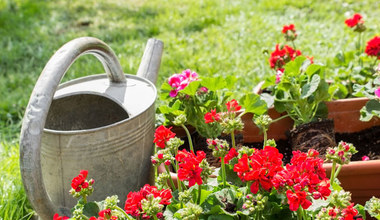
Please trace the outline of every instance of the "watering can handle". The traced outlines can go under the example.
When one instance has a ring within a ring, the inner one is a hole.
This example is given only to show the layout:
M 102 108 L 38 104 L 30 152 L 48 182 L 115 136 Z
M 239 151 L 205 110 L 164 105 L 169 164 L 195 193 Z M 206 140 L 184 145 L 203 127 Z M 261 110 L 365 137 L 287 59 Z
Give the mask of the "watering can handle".
M 145 78 L 149 80 L 154 84 L 156 83 L 159 69 L 160 68 L 161 60 L 163 49 L 163 42 L 159 40 L 155 39 L 149 39 L 145 48 L 145 50 L 138 70 L 137 75 L 138 76 Z
M 32 92 L 25 114 L 22 125 L 20 137 L 20 167 L 25 190 L 33 207 L 42 219 L 52 219 L 54 214 L 62 211 L 55 207 L 48 195 L 43 181 L 40 160 L 41 140 L 48 112 L 55 93 L 61 80 L 68 69 L 77 58 L 84 54 L 93 54 L 101 61 L 107 74 L 111 82 L 118 83 L 125 83 L 126 80 L 119 63 L 113 51 L 103 42 L 95 38 L 88 37 L 74 39 L 63 46 L 53 55 L 44 68 Z

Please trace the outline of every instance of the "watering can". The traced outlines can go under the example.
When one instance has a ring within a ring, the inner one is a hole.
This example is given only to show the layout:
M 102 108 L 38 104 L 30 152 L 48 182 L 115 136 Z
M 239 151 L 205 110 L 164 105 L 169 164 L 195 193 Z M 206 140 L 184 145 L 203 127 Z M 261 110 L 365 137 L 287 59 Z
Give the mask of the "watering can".
M 119 62 L 114 53 L 105 43 L 95 38 L 85 37 L 72 40 L 60 48 L 51 58 L 43 70 L 32 92 L 23 120 L 20 141 L 20 164 L 22 179 L 26 193 L 33 207 L 41 219 L 52 219 L 55 213 L 62 215 L 70 216 L 70 210 L 76 203 L 76 199 L 70 196 L 71 180 L 78 175 L 80 170 L 88 170 L 88 177 L 95 180 L 93 193 L 88 199 L 94 201 L 104 200 L 108 196 L 117 195 L 123 204 L 129 191 L 138 191 L 144 184 L 153 182 L 153 172 L 151 168 L 150 156 L 152 156 L 155 119 L 155 101 L 157 93 L 155 86 L 163 49 L 163 42 L 149 38 L 137 75 L 124 74 Z M 79 78 L 59 85 L 62 78 L 71 65 L 76 59 L 85 54 L 93 54 L 102 64 L 106 73 Z

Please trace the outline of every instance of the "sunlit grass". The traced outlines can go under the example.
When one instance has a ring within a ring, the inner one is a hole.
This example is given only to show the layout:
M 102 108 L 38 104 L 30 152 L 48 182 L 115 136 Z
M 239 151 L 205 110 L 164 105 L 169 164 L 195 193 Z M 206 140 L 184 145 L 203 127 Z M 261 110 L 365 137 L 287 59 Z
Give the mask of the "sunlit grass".
M 19 149 L 17 145 L 13 145 L 4 143 L 0 143 L 0 220 L 6 220 L 31 219 L 34 213 L 27 199 L 22 183 L 20 174 L 19 161 Z

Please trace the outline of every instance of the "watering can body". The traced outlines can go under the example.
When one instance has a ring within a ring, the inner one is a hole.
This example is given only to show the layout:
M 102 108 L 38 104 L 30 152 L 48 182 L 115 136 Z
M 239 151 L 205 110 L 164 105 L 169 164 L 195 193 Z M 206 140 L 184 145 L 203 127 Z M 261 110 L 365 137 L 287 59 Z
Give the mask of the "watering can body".
M 55 212 L 69 217 L 71 208 L 75 205 L 76 201 L 69 193 L 71 180 L 78 175 L 80 170 L 89 170 L 89 178 L 95 179 L 94 192 L 88 200 L 97 201 L 102 200 L 111 195 L 118 195 L 120 202 L 124 202 L 129 191 L 135 191 L 145 184 L 153 182 L 153 174 L 150 163 L 150 159 L 153 149 L 154 124 L 156 91 L 154 84 L 156 80 L 162 53 L 162 41 L 149 39 L 137 76 L 125 74 L 121 71 L 121 67 L 111 49 L 104 43 L 94 38 L 78 38 L 68 43 L 56 52 L 45 67 L 32 93 L 23 121 L 20 140 L 20 164 L 24 187 L 33 207 L 41 219 L 51 219 Z M 107 74 L 94 75 L 81 78 L 58 85 L 61 79 L 71 64 L 80 56 L 88 53 L 95 55 L 103 64 Z

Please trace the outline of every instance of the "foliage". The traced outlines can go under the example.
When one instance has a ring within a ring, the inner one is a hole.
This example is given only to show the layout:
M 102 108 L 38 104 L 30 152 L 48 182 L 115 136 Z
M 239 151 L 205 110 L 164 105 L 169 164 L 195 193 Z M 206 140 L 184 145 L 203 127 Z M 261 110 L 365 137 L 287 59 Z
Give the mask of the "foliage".
M 286 111 L 289 116 L 293 119 L 296 125 L 307 123 L 316 120 L 317 116 L 321 117 L 321 114 L 318 115 L 318 110 L 326 109 L 324 102 L 330 98 L 328 91 L 328 85 L 324 79 L 324 69 L 322 65 L 312 64 L 306 57 L 300 56 L 285 65 L 283 74 L 281 77 L 281 81 L 274 85 L 272 93 L 274 97 L 274 106 L 278 112 L 282 112 Z M 324 112 L 324 117 L 327 117 L 327 112 Z
M 165 120 L 163 124 L 168 125 L 174 124 L 180 126 L 184 124 L 175 120 L 178 116 L 183 115 L 185 116 L 186 124 L 193 126 L 199 134 L 205 137 L 216 137 L 221 135 L 221 133 L 231 133 L 227 130 L 223 130 L 221 124 L 217 123 L 210 123 L 204 120 L 205 114 L 212 111 L 216 112 L 226 111 L 229 106 L 224 106 L 233 93 L 231 91 L 238 80 L 234 76 L 222 77 L 198 77 L 198 74 L 189 70 L 185 70 L 180 74 L 175 74 L 170 77 L 167 82 L 164 82 L 161 87 L 161 94 L 160 98 L 164 101 L 158 108 L 158 113 L 163 114 Z M 249 112 L 261 115 L 267 111 L 267 105 L 265 101 L 261 99 L 259 95 L 251 93 L 246 93 L 241 98 L 241 102 L 245 108 L 245 112 Z
M 367 83 L 364 85 L 355 84 L 354 87 L 354 91 L 355 91 L 354 95 L 356 96 L 369 98 L 369 100 L 366 104 L 360 111 L 360 120 L 364 121 L 368 121 L 372 119 L 374 116 L 380 118 L 380 77 L 378 77 L 373 80 L 371 80 Z M 378 73 L 380 73 L 380 69 L 379 68 Z

